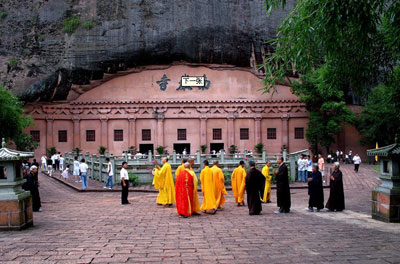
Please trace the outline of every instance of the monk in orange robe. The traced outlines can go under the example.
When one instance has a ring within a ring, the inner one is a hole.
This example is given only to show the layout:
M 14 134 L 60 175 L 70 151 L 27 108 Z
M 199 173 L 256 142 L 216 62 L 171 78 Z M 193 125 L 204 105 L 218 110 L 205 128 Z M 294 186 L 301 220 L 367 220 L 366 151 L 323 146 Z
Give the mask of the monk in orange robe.
M 245 164 L 244 161 L 240 161 L 238 167 L 234 169 L 234 170 L 231 176 L 231 182 L 233 194 L 235 199 L 235 203 L 239 206 L 243 206 L 244 204 L 245 181 L 246 177 L 246 172 L 244 168 Z
M 176 178 L 176 189 L 175 187 L 176 195 L 176 206 L 178 214 L 185 218 L 190 216 L 196 212 L 196 204 L 194 194 L 195 190 L 197 192 L 194 188 L 195 188 L 194 177 L 193 179 L 192 175 L 189 170 L 191 165 L 187 161 L 184 165 L 184 168 Z
M 219 167 L 219 163 L 216 159 L 216 161 L 214 161 L 213 166 L 211 169 L 213 175 L 215 187 L 215 194 L 217 209 L 221 210 L 224 208 L 222 208 L 225 203 L 225 199 L 224 195 L 227 195 L 227 191 L 226 191 L 224 183 L 225 181 L 223 172 Z
M 206 159 L 203 163 L 204 165 L 204 169 L 202 170 L 200 175 L 201 187 L 204 199 L 200 208 L 203 212 L 208 213 L 215 214 L 217 208 L 215 196 L 215 191 L 214 193 L 215 187 L 214 180 L 212 171 L 209 167 L 209 163 Z

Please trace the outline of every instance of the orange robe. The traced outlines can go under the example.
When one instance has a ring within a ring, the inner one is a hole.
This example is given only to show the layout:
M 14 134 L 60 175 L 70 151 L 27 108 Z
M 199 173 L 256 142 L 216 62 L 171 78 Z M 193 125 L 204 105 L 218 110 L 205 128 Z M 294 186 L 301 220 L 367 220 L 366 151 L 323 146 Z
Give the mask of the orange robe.
M 246 173 L 245 169 L 241 166 L 238 166 L 233 172 L 231 178 L 232 189 L 235 200 L 236 203 L 240 203 L 244 202 L 245 182 L 246 177 Z
M 200 212 L 200 206 L 198 192 L 197 188 L 198 184 L 198 179 L 193 169 L 191 168 L 189 169 L 184 169 L 187 171 L 192 175 L 194 184 L 194 188 L 193 193 L 194 191 L 193 199 L 193 203 L 192 212 Z
M 214 165 L 211 169 L 213 175 L 215 187 L 215 193 L 216 203 L 217 207 L 223 206 L 225 203 L 225 199 L 224 195 L 228 195 L 227 194 L 224 184 L 224 180 L 225 181 L 223 172 L 219 167 Z
M 200 208 L 201 210 L 205 210 L 205 211 L 213 209 L 216 209 L 216 202 L 214 190 L 215 190 L 215 186 L 213 176 L 213 174 L 209 166 L 205 166 L 205 167 L 201 172 L 200 177 L 203 196 L 204 196 L 202 204 Z
M 176 179 L 176 189 L 175 187 L 176 195 L 176 206 L 178 214 L 188 217 L 192 215 L 194 207 L 194 180 L 190 172 L 186 170 L 182 170 Z

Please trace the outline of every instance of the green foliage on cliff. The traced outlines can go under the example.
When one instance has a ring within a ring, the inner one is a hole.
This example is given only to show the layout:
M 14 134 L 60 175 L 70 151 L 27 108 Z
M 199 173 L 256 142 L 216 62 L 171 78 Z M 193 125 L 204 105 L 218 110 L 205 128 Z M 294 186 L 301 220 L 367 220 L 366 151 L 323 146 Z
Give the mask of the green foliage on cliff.
M 87 30 L 89 30 L 93 28 L 94 24 L 92 21 L 86 21 L 83 23 L 83 27 Z
M 23 133 L 24 129 L 30 126 L 33 120 L 31 116 L 25 115 L 23 107 L 21 102 L 10 92 L 4 89 L 3 85 L 0 83 L 0 138 L 4 138 L 7 140 L 13 140 L 19 150 L 30 151 L 34 149 L 38 145 L 32 142 L 32 137 Z
M 341 129 L 341 123 L 354 122 L 354 116 L 346 106 L 346 96 L 350 94 L 366 98 L 371 88 L 381 82 L 385 82 L 393 72 L 393 68 L 399 61 L 394 55 L 393 47 L 398 43 L 400 30 L 399 1 L 381 0 L 346 1 L 346 5 L 342 0 L 300 0 L 289 15 L 277 29 L 277 38 L 270 42 L 273 53 L 267 55 L 263 64 L 266 74 L 264 81 L 267 92 L 274 93 L 276 83 L 287 79 L 291 85 L 292 92 L 298 96 L 305 103 L 310 115 L 310 120 L 306 134 L 308 141 L 315 146 L 320 145 L 327 147 L 334 141 L 334 137 Z M 268 12 L 277 7 L 285 7 L 285 0 L 264 0 Z M 295 75 L 301 75 L 301 81 L 292 82 L 289 77 Z
M 17 67 L 19 62 L 17 58 L 14 57 L 10 59 L 9 58 L 8 65 L 10 68 L 14 68 Z
M 4 11 L 1 11 L 0 17 L 2 18 L 0 19 L 5 19 L 7 16 L 8 15 L 6 11 L 2 10 Z
M 64 20 L 64 32 L 71 34 L 75 32 L 76 28 L 77 30 L 81 24 L 81 21 L 79 17 L 73 16 L 75 17 L 71 17 Z

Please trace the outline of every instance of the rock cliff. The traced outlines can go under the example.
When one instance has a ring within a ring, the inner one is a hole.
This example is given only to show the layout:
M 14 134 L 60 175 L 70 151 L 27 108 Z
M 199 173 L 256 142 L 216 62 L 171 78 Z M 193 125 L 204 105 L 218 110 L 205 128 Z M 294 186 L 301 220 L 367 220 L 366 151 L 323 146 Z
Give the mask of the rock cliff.
M 105 0 L 1 0 L 0 5 L 0 71 L 1 81 L 24 101 L 31 102 L 38 100 L 43 101 L 66 100 L 72 85 L 86 85 L 107 75 L 142 65 L 161 64 L 168 64 L 174 61 L 183 61 L 195 63 L 229 64 L 242 67 L 254 66 L 262 61 L 265 42 L 274 36 L 275 30 L 288 11 L 275 11 L 267 17 L 262 0 Z M 295 0 L 288 3 L 288 10 L 293 7 Z

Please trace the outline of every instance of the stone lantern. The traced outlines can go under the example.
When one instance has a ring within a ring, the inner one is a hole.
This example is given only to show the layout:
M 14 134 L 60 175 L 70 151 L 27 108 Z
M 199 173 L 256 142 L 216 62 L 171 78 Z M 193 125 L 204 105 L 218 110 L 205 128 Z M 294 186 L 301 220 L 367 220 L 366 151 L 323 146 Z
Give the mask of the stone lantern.
M 13 150 L 6 148 L 4 139 L 2 139 L 2 147 L 0 150 L 0 231 L 5 230 L 19 230 L 33 225 L 32 200 L 30 192 L 22 189 L 22 185 L 25 181 L 22 176 L 22 160 L 28 159 L 34 156 L 32 152 L 22 152 Z
M 386 222 L 400 222 L 400 145 L 396 143 L 382 148 L 367 150 L 367 156 L 376 156 L 380 157 L 380 169 L 381 173 L 380 178 L 382 182 L 380 186 L 374 188 L 372 192 L 372 217 L 375 219 Z

